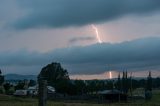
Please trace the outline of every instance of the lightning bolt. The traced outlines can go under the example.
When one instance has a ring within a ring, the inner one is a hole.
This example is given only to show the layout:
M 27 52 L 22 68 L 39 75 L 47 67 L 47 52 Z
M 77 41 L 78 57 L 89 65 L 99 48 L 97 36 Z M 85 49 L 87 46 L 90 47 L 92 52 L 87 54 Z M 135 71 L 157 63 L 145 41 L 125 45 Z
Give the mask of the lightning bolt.
M 109 74 L 109 78 L 112 79 L 112 72 L 110 70 Z
M 91 25 L 93 29 L 94 29 L 96 33 L 96 37 L 99 43 L 103 43 L 102 42 L 99 35 L 98 30 L 96 26 L 92 24 L 93 25 Z

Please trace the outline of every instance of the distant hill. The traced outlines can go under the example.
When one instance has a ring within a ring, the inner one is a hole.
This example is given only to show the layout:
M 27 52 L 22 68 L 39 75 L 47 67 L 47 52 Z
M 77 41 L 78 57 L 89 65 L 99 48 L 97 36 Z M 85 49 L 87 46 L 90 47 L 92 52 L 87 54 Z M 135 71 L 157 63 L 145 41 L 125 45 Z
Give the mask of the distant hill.
M 27 75 L 13 74 L 6 74 L 5 76 L 5 80 L 25 80 L 23 79 L 32 80 L 30 79 L 35 80 L 37 79 L 37 76 L 35 75 Z

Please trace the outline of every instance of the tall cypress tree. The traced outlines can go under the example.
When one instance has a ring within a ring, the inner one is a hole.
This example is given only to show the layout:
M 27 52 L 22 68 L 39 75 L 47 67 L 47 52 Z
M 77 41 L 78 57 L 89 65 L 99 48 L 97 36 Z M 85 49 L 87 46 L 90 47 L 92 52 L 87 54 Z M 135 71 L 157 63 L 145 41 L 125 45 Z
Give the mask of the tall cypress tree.
M 125 75 L 125 87 L 126 91 L 125 89 L 126 95 L 128 93 L 129 85 L 128 76 L 128 72 L 126 70 Z
M 129 87 L 128 82 L 128 77 L 127 73 L 128 75 L 127 71 L 123 71 L 122 84 L 122 89 L 123 93 L 127 94 L 128 92 Z
M 121 90 L 121 82 L 120 73 L 119 71 L 118 78 L 117 84 L 118 88 L 117 86 L 118 90 Z
M 125 72 L 123 70 L 122 81 L 122 92 L 125 93 Z
M 146 90 L 152 91 L 152 80 L 151 71 L 149 71 L 149 74 L 147 78 Z
M 132 84 L 132 73 L 131 71 L 130 78 L 129 84 L 130 88 L 129 86 L 131 96 L 132 98 L 132 87 L 133 89 Z
M 150 100 L 152 97 L 152 81 L 151 72 L 149 70 L 149 74 L 147 78 L 145 92 L 145 98 L 146 100 Z

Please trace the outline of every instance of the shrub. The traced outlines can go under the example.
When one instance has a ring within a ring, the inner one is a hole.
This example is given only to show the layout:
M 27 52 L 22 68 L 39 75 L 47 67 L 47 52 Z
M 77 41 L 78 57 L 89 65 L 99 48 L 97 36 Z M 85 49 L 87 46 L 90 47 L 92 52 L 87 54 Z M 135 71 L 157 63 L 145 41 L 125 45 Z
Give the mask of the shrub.
M 2 87 L 4 86 L 0 86 L 0 94 L 4 94 L 5 92 L 4 88 Z

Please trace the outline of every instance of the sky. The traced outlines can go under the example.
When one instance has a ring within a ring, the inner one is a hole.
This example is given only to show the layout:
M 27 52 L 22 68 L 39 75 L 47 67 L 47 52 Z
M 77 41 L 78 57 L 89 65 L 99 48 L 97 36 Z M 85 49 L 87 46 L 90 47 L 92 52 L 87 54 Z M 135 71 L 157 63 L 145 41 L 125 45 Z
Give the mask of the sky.
M 9 73 L 26 74 L 32 74 L 36 75 L 40 72 L 41 68 L 52 62 L 60 62 L 64 68 L 66 68 L 71 76 L 78 78 L 87 77 L 91 74 L 90 78 L 101 78 L 106 75 L 107 72 L 112 71 L 114 74 L 126 70 L 130 72 L 135 72 L 135 77 L 137 72 L 140 72 L 145 75 L 147 70 L 156 73 L 155 76 L 160 76 L 160 25 L 160 0 L 67 0 L 33 0 L 1 0 L 0 3 L 0 68 L 5 74 Z M 96 29 L 98 33 L 98 37 L 96 34 Z

